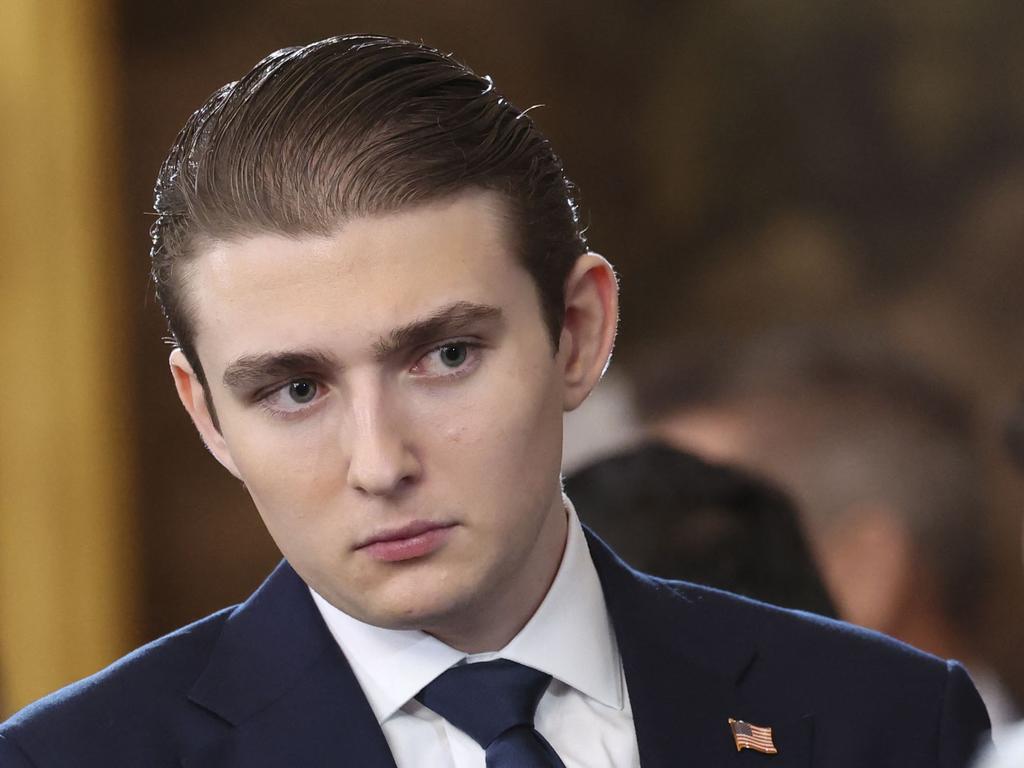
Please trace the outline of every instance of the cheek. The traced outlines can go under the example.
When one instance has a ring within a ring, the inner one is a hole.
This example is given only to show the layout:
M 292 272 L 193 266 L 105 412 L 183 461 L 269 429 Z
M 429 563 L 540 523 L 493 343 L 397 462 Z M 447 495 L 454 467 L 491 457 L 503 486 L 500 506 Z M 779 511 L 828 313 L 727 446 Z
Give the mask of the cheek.
M 449 408 L 440 409 L 438 414 L 444 425 L 433 433 L 441 437 L 441 453 L 466 468 L 473 466 L 475 473 L 462 472 L 467 482 L 481 481 L 492 485 L 510 483 L 530 484 L 545 483 L 548 475 L 557 474 L 560 462 L 562 413 L 560 399 L 546 371 L 534 369 L 518 376 L 508 371 L 498 371 Z
M 474 442 L 478 439 L 478 435 L 474 433 L 468 419 L 453 419 L 439 430 L 445 444 L 457 448 L 461 445 Z
M 270 425 L 258 414 L 245 414 L 243 418 L 225 425 L 224 435 L 243 481 L 262 515 L 279 516 L 293 510 L 297 516 L 316 508 L 313 502 L 337 482 L 340 466 L 337 454 L 338 440 L 331 440 L 331 425 L 319 420 L 306 424 Z

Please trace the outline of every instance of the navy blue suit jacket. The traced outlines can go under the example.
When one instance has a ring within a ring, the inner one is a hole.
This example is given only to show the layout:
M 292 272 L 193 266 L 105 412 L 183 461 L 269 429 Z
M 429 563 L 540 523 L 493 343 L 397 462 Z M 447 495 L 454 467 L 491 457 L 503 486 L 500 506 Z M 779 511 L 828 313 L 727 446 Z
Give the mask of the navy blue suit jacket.
M 787 611 L 690 584 L 655 579 L 633 571 L 592 535 L 587 535 L 619 642 L 643 768 L 721 768 L 731 766 L 862 768 L 961 768 L 989 729 L 987 714 L 968 676 L 958 664 L 933 658 L 885 637 L 836 622 Z M 324 624 L 304 584 L 287 563 L 282 563 L 246 604 L 216 614 L 142 648 L 102 672 L 39 701 L 0 726 L 1 768 L 341 768 L 395 768 L 388 746 L 356 679 Z M 773 728 L 778 754 L 771 756 L 734 748 L 729 717 Z

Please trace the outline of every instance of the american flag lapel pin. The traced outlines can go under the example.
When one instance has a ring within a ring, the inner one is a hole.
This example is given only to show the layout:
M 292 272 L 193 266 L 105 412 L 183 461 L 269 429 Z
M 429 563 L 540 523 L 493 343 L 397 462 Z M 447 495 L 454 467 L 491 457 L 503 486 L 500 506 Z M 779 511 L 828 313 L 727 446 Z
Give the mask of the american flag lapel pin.
M 766 754 L 777 754 L 778 751 L 774 744 L 772 734 L 772 728 L 753 725 L 742 720 L 730 718 L 728 720 L 736 746 L 737 752 L 747 748 Z

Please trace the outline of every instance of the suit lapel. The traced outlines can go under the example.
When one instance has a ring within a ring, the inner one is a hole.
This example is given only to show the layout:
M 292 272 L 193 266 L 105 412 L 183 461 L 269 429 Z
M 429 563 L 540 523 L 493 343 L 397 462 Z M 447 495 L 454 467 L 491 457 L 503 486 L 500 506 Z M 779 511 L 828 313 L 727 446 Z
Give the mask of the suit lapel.
M 625 672 L 643 768 L 758 766 L 769 768 L 806 768 L 810 765 L 813 724 L 811 717 L 788 717 L 773 711 L 770 702 L 745 699 L 742 682 L 758 662 L 752 638 L 757 631 L 737 621 L 733 611 L 707 609 L 705 590 L 641 575 L 618 559 L 598 538 L 587 530 L 587 538 L 615 630 Z M 260 589 L 229 617 L 204 671 L 188 694 L 191 701 L 217 717 L 224 726 L 182 759 L 183 768 L 264 768 L 296 764 L 308 768 L 396 768 L 386 740 L 350 668 L 325 626 L 304 584 L 287 563 L 282 563 Z M 736 749 L 728 723 L 730 717 L 773 727 L 777 756 Z
M 386 740 L 346 660 L 327 630 L 303 582 L 284 561 L 257 592 L 228 618 L 208 665 L 189 693 L 190 700 L 222 720 L 226 728 L 183 759 L 184 768 L 259 768 L 298 764 L 306 768 L 337 768 L 349 765 L 370 768 L 396 768 Z
M 751 627 L 736 626 L 726 611 L 709 611 L 704 603 L 705 591 L 682 584 L 648 577 L 629 568 L 595 536 L 587 530 L 588 543 L 602 585 L 621 654 L 643 768 L 762 766 L 766 768 L 804 768 L 810 765 L 812 726 L 810 718 L 787 718 L 772 710 L 769 703 L 746 700 L 742 682 L 758 661 Z M 746 749 L 737 752 L 728 718 L 748 720 L 754 724 L 772 726 L 778 754 L 769 756 Z

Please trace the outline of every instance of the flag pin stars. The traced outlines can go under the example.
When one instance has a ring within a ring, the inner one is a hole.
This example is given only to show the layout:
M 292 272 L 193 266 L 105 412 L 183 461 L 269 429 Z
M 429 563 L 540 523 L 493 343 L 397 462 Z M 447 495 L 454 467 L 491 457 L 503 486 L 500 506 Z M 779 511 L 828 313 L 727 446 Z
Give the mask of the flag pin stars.
M 750 749 L 766 754 L 777 754 L 778 752 L 774 744 L 772 734 L 772 728 L 753 725 L 742 720 L 729 718 L 728 722 L 732 731 L 737 750 Z

